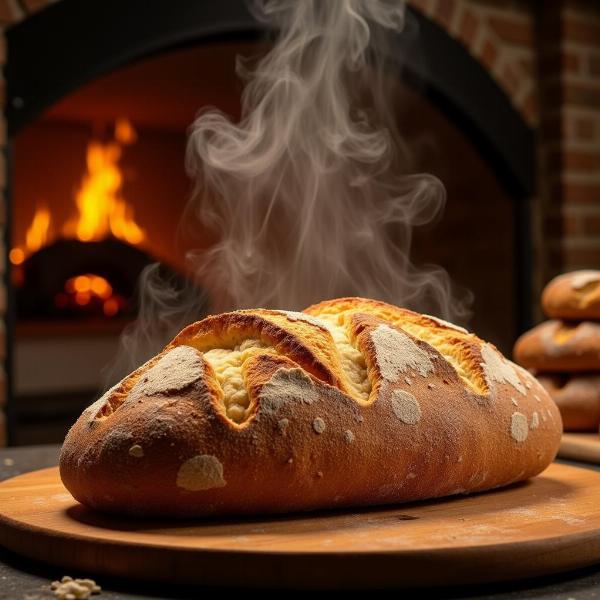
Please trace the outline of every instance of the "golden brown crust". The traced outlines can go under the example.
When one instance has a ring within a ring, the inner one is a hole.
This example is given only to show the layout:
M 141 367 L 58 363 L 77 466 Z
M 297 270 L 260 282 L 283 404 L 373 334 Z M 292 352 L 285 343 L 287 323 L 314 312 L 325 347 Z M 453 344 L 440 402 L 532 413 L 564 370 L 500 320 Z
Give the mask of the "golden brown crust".
M 516 362 L 527 368 L 543 372 L 577 372 L 596 371 L 600 370 L 600 323 L 586 321 L 578 323 L 555 320 L 549 320 L 537 326 L 524 334 L 517 340 L 514 350 L 514 357 Z
M 580 374 L 551 374 L 546 373 L 537 375 L 538 379 L 556 403 L 560 411 L 565 431 L 597 431 L 600 425 L 600 373 Z
M 408 501 L 488 489 L 535 476 L 553 460 L 560 440 L 561 424 L 559 410 L 532 375 L 501 357 L 494 347 L 463 331 L 435 319 L 378 302 L 359 299 L 339 299 L 311 307 L 305 313 L 259 310 L 220 314 L 186 327 L 156 358 L 141 367 L 83 413 L 66 437 L 59 463 L 64 484 L 79 501 L 98 509 L 121 513 L 180 516 L 239 513 L 278 512 Z M 238 348 L 248 339 L 257 341 L 241 366 L 249 401 L 245 419 L 237 424 L 226 414 L 223 388 L 208 358 L 213 348 Z M 365 397 L 359 397 L 348 368 L 349 355 L 359 364 L 364 360 L 369 385 Z M 348 344 L 333 341 L 331 330 L 347 332 Z
M 558 276 L 548 283 L 542 294 L 542 306 L 544 311 L 549 317 L 561 319 L 586 320 L 600 319 L 600 270 L 582 270 L 568 273 Z

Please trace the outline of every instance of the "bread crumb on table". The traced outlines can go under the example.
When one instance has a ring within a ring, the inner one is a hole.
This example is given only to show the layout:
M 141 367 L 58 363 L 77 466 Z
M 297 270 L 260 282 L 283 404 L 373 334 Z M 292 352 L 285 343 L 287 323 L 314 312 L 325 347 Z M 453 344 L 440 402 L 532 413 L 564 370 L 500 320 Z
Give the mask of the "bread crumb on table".
M 54 596 L 60 600 L 83 600 L 87 599 L 93 594 L 99 594 L 102 588 L 96 584 L 94 580 L 90 579 L 74 579 L 69 576 L 63 576 L 60 581 L 53 581 L 50 587 L 54 594 Z

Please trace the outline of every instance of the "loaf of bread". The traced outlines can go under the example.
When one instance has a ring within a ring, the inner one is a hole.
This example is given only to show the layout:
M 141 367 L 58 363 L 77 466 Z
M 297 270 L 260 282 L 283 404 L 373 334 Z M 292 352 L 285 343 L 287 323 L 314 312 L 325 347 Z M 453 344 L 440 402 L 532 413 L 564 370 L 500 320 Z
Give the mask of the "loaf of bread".
M 84 412 L 67 435 L 60 458 L 60 471 L 65 486 L 81 503 L 103 511 L 141 515 L 182 516 L 279 512 L 402 502 L 486 490 L 529 478 L 541 472 L 555 457 L 563 428 L 557 407 L 540 384 L 529 373 L 504 358 L 493 346 L 460 328 L 440 320 L 375 301 L 351 298 L 327 301 L 300 312 L 246 310 L 211 316 L 184 329 L 162 352 L 121 381 Z
M 545 374 L 537 374 L 538 379 L 556 403 L 561 414 L 565 431 L 590 431 L 597 432 L 600 425 L 600 373 L 562 374 Z
M 577 372 L 596 371 L 600 370 L 600 324 L 592 321 L 574 322 L 565 322 L 557 320 L 550 320 L 540 324 L 524 334 L 517 341 L 514 348 L 514 359 L 521 365 L 527 368 L 542 372 Z
M 579 320 L 600 319 L 600 270 L 581 270 L 559 275 L 547 284 L 542 295 L 542 307 L 546 315 L 553 318 Z

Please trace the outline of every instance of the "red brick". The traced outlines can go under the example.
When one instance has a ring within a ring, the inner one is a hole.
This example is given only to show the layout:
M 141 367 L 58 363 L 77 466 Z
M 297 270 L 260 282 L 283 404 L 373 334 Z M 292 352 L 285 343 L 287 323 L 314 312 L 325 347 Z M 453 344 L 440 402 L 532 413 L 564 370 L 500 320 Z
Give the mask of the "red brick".
M 473 11 L 468 8 L 465 8 L 461 20 L 459 27 L 459 38 L 468 46 L 472 44 L 474 40 L 477 29 L 479 25 L 479 19 Z
M 600 248 L 596 248 L 592 246 L 587 248 L 566 248 L 564 251 L 565 270 L 573 270 L 589 268 L 597 268 L 600 263 Z
M 488 38 L 484 42 L 482 47 L 480 56 L 481 62 L 491 70 L 494 66 L 496 62 L 498 53 L 497 47 L 495 43 Z
M 528 57 L 524 57 L 519 59 L 518 63 L 523 72 L 524 72 L 531 77 L 533 77 L 535 72 L 534 63 L 532 59 Z
M 567 82 L 563 87 L 565 103 L 569 104 L 597 109 L 600 107 L 600 85 L 578 84 L 571 82 Z
M 575 18 L 569 15 L 566 15 L 563 22 L 563 32 L 565 40 L 580 42 L 594 46 L 600 47 L 600 24 L 593 21 L 589 21 L 579 18 Z
M 591 235 L 595 237 L 600 235 L 600 216 L 593 216 L 587 215 L 583 218 L 579 218 L 579 233 L 586 235 Z
M 589 73 L 594 76 L 600 76 L 600 55 L 596 54 L 589 57 L 588 64 Z
M 509 17 L 494 16 L 488 19 L 489 25 L 499 38 L 511 44 L 529 46 L 532 44 L 533 37 L 532 24 L 522 20 Z
M 570 235 L 579 234 L 583 233 L 580 218 L 573 216 L 568 216 L 563 219 L 563 226 L 562 230 L 567 236 Z
M 434 16 L 439 22 L 443 24 L 446 29 L 449 29 L 450 24 L 455 12 L 456 6 L 456 0 L 438 0 L 437 5 L 434 11 Z
M 566 150 L 562 156 L 562 164 L 563 168 L 573 171 L 591 171 L 600 170 L 600 151 L 596 152 L 591 152 L 571 150 Z
M 582 62 L 580 55 L 573 52 L 562 51 L 560 59 L 562 70 L 571 73 L 577 73 L 581 70 L 581 66 Z
M 30 14 L 37 11 L 51 3 L 49 0 L 24 0 L 24 3 L 27 9 Z
M 538 106 L 538 97 L 536 91 L 532 90 L 521 104 L 520 108 L 523 115 L 526 121 L 530 124 L 537 122 L 538 118 L 539 111 Z
M 521 83 L 521 79 L 518 73 L 512 65 L 508 64 L 503 67 L 499 78 L 505 89 L 511 97 L 514 97 Z
M 6 25 L 14 23 L 20 19 L 22 15 L 21 15 L 20 11 L 16 10 L 10 0 L 0 0 L 0 24 Z
M 573 132 L 575 139 L 582 141 L 588 141 L 593 140 L 596 134 L 596 124 L 593 119 L 583 116 L 573 118 Z
M 555 199 L 564 202 L 575 204 L 600 204 L 600 183 L 581 183 L 569 182 L 556 185 L 554 191 Z

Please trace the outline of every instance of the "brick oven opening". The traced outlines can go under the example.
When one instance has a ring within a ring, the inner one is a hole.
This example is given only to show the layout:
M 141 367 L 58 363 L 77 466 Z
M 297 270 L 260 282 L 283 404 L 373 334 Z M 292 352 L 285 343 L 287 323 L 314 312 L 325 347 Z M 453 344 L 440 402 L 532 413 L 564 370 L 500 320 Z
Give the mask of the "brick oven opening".
M 13 105 L 13 123 L 21 121 L 11 132 L 10 260 L 14 302 L 12 333 L 13 441 L 20 444 L 61 441 L 69 423 L 108 383 L 102 371 L 115 355 L 120 333 L 136 316 L 136 281 L 145 266 L 158 260 L 170 277 L 181 283 L 189 278 L 184 258 L 188 249 L 206 249 L 215 241 L 207 231 L 187 232 L 181 219 L 192 188 L 184 167 L 187 129 L 200 109 L 211 105 L 234 117 L 239 116 L 241 84 L 235 73 L 236 56 L 259 56 L 269 46 L 254 35 L 229 35 L 219 37 L 191 39 L 176 47 L 168 44 L 94 74 L 36 112 L 24 102 L 24 115 Z M 394 94 L 400 128 L 412 149 L 412 171 L 431 172 L 445 183 L 448 204 L 439 222 L 414 230 L 413 259 L 417 264 L 432 263 L 445 267 L 453 281 L 474 293 L 472 328 L 507 353 L 522 324 L 523 270 L 530 260 L 514 223 L 524 192 L 514 185 L 514 176 L 489 146 L 473 122 L 466 122 L 451 97 L 461 88 L 460 79 L 450 84 L 433 69 L 428 76 L 440 81 L 439 89 L 410 69 L 395 83 Z M 478 224 L 469 235 L 455 235 L 466 221 Z M 488 101 L 484 108 L 503 115 Z M 501 139 L 503 119 L 496 119 Z M 422 23 L 425 38 L 431 23 Z M 455 55 L 442 48 L 449 61 Z M 12 100 L 22 98 L 12 89 Z M 458 57 L 455 72 L 462 73 Z

